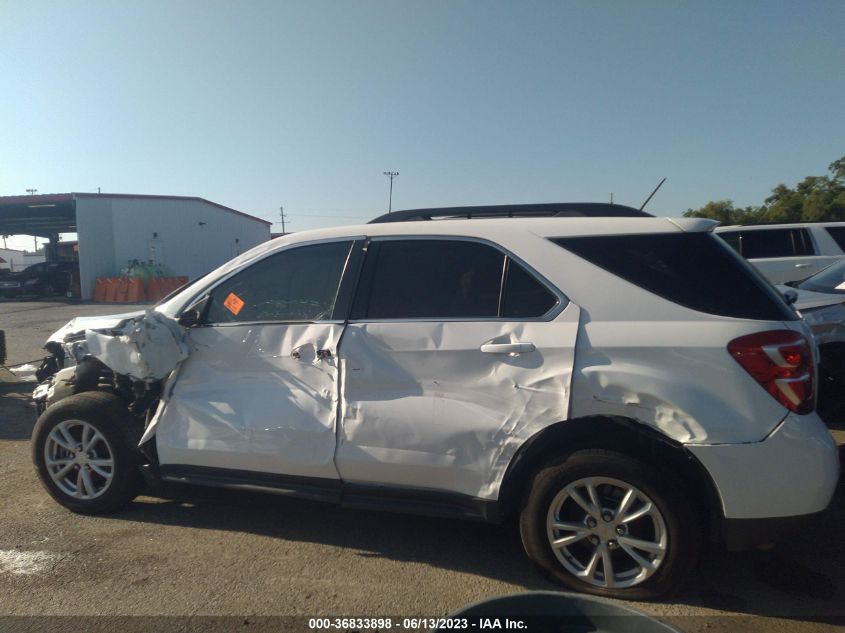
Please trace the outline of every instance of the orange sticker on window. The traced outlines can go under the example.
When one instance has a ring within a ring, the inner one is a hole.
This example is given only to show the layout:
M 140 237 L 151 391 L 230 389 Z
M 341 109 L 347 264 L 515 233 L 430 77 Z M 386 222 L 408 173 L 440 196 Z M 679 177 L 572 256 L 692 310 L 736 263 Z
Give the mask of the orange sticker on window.
M 232 314 L 236 315 L 240 312 L 244 305 L 244 301 L 240 298 L 234 293 L 230 293 L 223 302 L 223 306 L 229 310 Z

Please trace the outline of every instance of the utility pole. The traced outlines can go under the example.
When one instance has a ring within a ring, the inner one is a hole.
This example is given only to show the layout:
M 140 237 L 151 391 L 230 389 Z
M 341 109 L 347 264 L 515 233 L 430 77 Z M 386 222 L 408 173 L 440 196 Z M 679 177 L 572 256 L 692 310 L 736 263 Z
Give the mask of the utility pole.
M 25 190 L 30 194 L 28 195 L 34 195 L 38 190 L 34 188 L 30 188 L 28 189 Z
M 386 171 L 382 173 L 390 178 L 389 201 L 389 206 L 388 213 L 392 213 L 392 195 L 393 181 L 394 177 L 398 176 L 399 172 L 390 171 Z
M 286 234 L 286 231 L 285 224 L 287 220 L 287 216 L 285 215 L 283 206 L 280 206 L 280 213 L 282 228 L 282 235 Z

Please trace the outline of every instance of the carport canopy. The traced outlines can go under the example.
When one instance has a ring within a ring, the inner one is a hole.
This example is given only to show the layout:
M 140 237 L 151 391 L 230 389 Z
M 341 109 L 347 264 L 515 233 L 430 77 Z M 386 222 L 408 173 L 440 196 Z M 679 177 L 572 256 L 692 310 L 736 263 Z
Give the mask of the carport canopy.
M 75 200 L 73 194 L 48 194 L 42 195 L 10 196 L 0 197 L 0 235 L 31 235 L 49 239 L 60 233 L 75 233 L 77 228 Z

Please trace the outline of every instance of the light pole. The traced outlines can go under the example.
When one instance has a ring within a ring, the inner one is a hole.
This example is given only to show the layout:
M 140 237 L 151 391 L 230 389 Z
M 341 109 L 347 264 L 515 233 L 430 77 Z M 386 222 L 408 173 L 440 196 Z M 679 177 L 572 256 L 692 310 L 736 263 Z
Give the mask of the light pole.
M 280 212 L 282 228 L 282 235 L 286 234 L 285 224 L 287 219 L 287 216 L 285 215 L 283 206 L 280 206 Z
M 26 189 L 26 190 L 30 195 L 34 195 L 38 190 L 33 188 L 28 188 L 30 189 Z
M 382 173 L 390 178 L 389 201 L 389 208 L 388 213 L 392 213 L 392 195 L 393 181 L 394 177 L 398 176 L 399 172 L 390 171 L 386 171 Z

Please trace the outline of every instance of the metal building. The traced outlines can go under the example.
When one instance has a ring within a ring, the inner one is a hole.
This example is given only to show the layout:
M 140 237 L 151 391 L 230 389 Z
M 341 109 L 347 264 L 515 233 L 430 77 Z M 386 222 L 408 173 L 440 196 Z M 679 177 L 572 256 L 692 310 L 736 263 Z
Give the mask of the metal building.
M 50 239 L 50 244 L 45 246 L 48 262 L 57 259 L 59 233 L 77 233 L 81 299 L 92 299 L 97 277 L 116 275 L 132 261 L 151 262 L 164 266 L 174 274 L 194 279 L 254 246 L 270 239 L 271 222 L 198 197 L 116 194 L 65 193 L 56 194 L 0 197 L 0 235 L 28 234 Z

